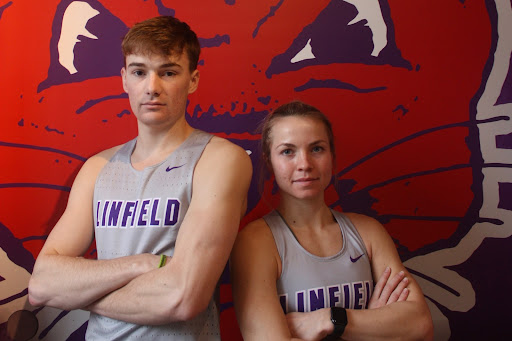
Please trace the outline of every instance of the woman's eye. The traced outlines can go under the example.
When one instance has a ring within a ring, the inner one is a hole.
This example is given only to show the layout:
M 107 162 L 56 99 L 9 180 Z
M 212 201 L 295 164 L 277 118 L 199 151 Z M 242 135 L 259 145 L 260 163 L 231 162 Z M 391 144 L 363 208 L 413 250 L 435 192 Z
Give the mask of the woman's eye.
M 292 150 L 290 149 L 286 149 L 282 151 L 281 154 L 286 155 L 290 155 L 292 154 Z
M 313 147 L 312 151 L 316 153 L 316 152 L 320 152 L 324 150 L 324 148 L 319 146 L 314 146 L 316 147 Z

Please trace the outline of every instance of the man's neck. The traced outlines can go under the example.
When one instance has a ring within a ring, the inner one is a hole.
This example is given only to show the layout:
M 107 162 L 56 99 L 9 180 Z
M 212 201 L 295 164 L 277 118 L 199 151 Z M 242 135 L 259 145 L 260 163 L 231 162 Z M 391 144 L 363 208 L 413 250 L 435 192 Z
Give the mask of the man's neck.
M 187 139 L 194 129 L 184 120 L 181 122 L 177 122 L 169 129 L 158 129 L 151 127 L 139 127 L 139 132 L 134 150 L 131 156 L 131 162 L 134 168 L 140 170 L 159 163 L 166 158 Z

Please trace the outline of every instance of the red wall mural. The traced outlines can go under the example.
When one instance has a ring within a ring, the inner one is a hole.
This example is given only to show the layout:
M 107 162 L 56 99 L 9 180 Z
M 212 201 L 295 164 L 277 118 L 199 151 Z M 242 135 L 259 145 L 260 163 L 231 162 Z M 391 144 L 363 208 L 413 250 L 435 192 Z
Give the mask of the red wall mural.
M 103 149 L 126 142 L 136 135 L 136 123 L 121 85 L 120 68 L 124 65 L 119 42 L 132 24 L 155 15 L 173 15 L 187 22 L 198 35 L 202 47 L 199 90 L 190 97 L 186 116 L 193 126 L 226 138 L 246 149 L 256 170 L 260 167 L 257 125 L 270 110 L 295 98 L 316 106 L 331 117 L 336 135 L 338 185 L 328 188 L 328 202 L 336 209 L 367 214 L 382 222 L 396 243 L 402 260 L 423 288 L 434 319 L 436 340 L 504 338 L 512 334 L 505 318 L 512 299 L 506 294 L 511 284 L 512 247 L 512 73 L 511 69 L 512 13 L 510 0 L 442 0 L 420 1 L 375 0 L 324 0 L 194 1 L 136 0 L 54 0 L 40 1 L 14 0 L 0 2 L 0 65 L 4 67 L 1 80 L 0 155 L 0 340 L 19 316 L 26 332 L 37 323 L 34 340 L 83 340 L 88 313 L 31 307 L 27 300 L 27 284 L 36 258 L 46 237 L 64 210 L 73 178 L 87 158 Z M 221 279 L 221 326 L 224 340 L 241 340 L 234 314 L 227 271 Z M 269 211 L 268 200 L 273 201 L 272 182 L 266 182 L 267 202 L 258 192 L 258 171 L 254 174 L 249 196 L 249 208 L 241 226 Z M 94 246 L 86 257 L 95 258 Z

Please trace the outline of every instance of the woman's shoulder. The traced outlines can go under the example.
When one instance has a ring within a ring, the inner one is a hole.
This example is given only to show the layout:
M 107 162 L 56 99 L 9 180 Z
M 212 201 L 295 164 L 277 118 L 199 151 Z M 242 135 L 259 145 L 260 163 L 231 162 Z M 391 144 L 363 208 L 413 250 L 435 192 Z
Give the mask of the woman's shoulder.
M 247 224 L 239 233 L 237 238 L 245 243 L 254 242 L 266 241 L 269 237 L 273 239 L 272 234 L 267 224 L 263 218 L 259 218 Z

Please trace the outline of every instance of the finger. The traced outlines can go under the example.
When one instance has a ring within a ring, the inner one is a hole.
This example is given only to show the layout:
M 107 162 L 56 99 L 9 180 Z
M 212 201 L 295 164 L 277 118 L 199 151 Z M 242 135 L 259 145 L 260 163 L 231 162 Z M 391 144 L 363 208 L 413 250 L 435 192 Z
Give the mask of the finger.
M 392 293 L 389 297 L 387 301 L 387 304 L 395 302 L 399 299 L 404 289 L 408 286 L 409 282 L 408 278 L 406 277 L 399 282 L 395 288 Z
M 390 267 L 386 267 L 383 273 L 380 277 L 376 285 L 375 285 L 373 297 L 379 298 L 383 289 L 387 282 L 390 276 L 391 272 L 391 271 Z
M 404 271 L 400 271 L 400 272 L 396 274 L 389 280 L 388 281 L 382 291 L 381 297 L 384 301 L 384 302 L 388 301 L 393 292 L 401 283 L 405 275 Z M 398 294 L 395 299 L 395 300 L 398 298 Z M 404 288 L 401 288 L 400 290 L 400 291 Z
M 408 288 L 404 288 L 397 301 L 399 302 L 404 301 L 406 301 L 410 291 Z

